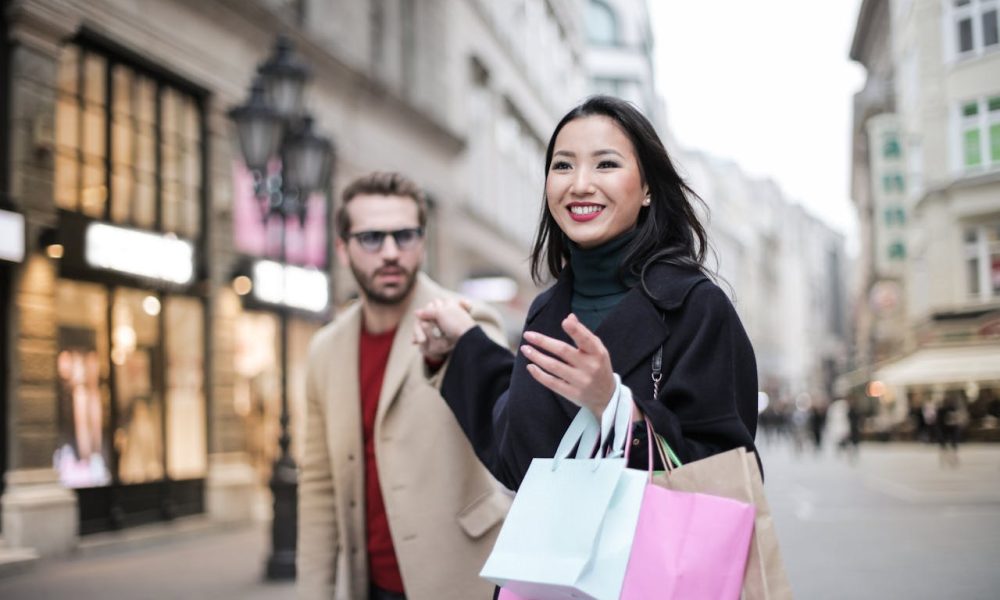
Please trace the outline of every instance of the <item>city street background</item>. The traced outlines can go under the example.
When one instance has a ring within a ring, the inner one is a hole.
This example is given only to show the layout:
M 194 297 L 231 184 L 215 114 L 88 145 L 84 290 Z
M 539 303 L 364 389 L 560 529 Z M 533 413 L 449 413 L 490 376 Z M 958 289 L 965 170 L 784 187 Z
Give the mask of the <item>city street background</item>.
M 820 454 L 809 449 L 797 454 L 791 444 L 784 441 L 762 446 L 767 492 L 795 596 L 804 599 L 996 599 L 1000 581 L 996 561 L 1000 540 L 1000 446 L 978 444 L 961 447 L 959 468 L 940 466 L 937 447 L 923 444 L 863 444 L 855 462 L 828 445 Z M 295 597 L 292 584 L 263 583 L 262 571 L 268 545 L 265 524 L 170 537 L 143 543 L 128 542 L 85 551 L 81 556 L 38 563 L 17 574 L 0 577 L 0 599 L 138 599 L 183 598 L 282 599 Z

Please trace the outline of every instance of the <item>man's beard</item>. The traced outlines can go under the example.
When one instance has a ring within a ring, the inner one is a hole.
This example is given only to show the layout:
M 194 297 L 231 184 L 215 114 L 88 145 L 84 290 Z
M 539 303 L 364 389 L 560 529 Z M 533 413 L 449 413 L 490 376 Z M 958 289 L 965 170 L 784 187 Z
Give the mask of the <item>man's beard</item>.
M 394 306 L 406 301 L 415 284 L 416 278 L 416 271 L 407 271 L 399 265 L 384 265 L 369 275 L 359 271 L 352 262 L 350 268 L 359 286 L 362 290 L 367 300 L 375 304 L 387 306 Z M 374 281 L 379 272 L 387 268 L 390 268 L 401 271 L 403 275 L 402 286 L 393 288 L 389 293 L 376 289 Z

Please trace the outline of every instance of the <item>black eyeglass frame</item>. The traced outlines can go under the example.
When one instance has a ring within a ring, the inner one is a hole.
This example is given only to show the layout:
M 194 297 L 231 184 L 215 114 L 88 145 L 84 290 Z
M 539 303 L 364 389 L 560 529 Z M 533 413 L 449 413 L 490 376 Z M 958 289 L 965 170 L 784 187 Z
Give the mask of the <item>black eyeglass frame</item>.
M 404 251 L 414 248 L 418 241 L 422 240 L 425 232 L 423 227 L 418 226 L 389 231 L 381 230 L 367 230 L 349 233 L 344 236 L 345 240 L 356 239 L 362 250 L 372 253 L 381 251 L 387 237 L 391 236 L 397 248 Z

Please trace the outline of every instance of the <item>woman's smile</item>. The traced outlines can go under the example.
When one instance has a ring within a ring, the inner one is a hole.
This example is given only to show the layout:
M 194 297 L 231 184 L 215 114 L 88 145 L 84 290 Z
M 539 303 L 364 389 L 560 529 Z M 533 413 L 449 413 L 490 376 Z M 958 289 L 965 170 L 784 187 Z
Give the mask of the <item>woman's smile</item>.
M 585 222 L 590 221 L 598 217 L 604 211 L 604 206 L 592 203 L 571 203 L 568 207 L 572 219 L 577 222 Z

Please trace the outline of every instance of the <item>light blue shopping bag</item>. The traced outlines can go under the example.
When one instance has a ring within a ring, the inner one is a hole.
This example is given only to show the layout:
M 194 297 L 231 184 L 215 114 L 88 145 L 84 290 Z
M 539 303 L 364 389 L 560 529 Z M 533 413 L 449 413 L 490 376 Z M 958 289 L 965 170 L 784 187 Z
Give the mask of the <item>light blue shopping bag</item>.
M 595 417 L 587 410 L 580 410 L 564 436 L 554 458 L 533 460 L 520 487 L 493 550 L 479 575 L 521 596 L 535 600 L 582 598 L 605 600 L 618 598 L 629 558 L 647 478 L 646 472 L 626 469 L 625 447 L 632 411 L 632 398 L 629 389 L 617 381 L 616 393 L 603 417 L 599 428 Z M 595 448 L 603 448 L 613 426 L 615 434 L 608 457 L 592 457 L 600 428 L 600 442 Z M 574 459 L 568 456 L 579 440 L 579 449 Z

